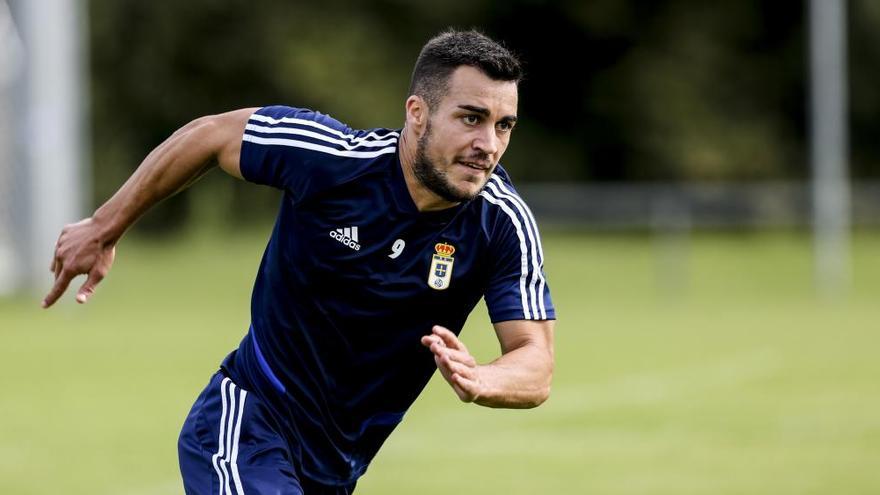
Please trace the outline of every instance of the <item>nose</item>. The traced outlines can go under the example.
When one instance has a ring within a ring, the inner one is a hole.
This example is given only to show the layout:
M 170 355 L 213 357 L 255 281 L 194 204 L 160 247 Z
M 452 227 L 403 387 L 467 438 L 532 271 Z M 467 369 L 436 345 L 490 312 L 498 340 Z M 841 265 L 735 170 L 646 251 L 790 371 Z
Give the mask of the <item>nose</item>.
M 492 126 L 484 126 L 475 138 L 472 144 L 473 148 L 487 155 L 491 158 L 498 152 L 499 146 L 499 140 Z

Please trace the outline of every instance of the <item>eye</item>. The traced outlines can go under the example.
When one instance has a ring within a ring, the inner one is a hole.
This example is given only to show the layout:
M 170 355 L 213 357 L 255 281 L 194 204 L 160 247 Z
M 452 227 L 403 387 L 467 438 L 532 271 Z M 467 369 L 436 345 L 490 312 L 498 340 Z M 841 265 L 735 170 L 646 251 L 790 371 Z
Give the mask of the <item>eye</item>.
M 478 124 L 480 120 L 478 115 L 473 114 L 468 114 L 462 117 L 464 123 L 468 125 L 474 125 Z
M 497 124 L 497 128 L 502 132 L 507 132 L 511 131 L 514 127 L 513 123 L 509 121 L 502 121 Z

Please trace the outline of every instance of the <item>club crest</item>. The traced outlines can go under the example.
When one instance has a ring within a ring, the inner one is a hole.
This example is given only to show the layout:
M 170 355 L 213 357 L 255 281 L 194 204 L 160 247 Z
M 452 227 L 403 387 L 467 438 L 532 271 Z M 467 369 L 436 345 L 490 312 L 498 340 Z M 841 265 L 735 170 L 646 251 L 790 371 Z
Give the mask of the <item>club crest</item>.
M 435 246 L 435 253 L 432 257 L 432 261 L 429 272 L 427 283 L 430 288 L 437 290 L 444 290 L 448 288 L 450 284 L 453 269 L 455 248 L 452 245 L 444 243 L 437 243 Z

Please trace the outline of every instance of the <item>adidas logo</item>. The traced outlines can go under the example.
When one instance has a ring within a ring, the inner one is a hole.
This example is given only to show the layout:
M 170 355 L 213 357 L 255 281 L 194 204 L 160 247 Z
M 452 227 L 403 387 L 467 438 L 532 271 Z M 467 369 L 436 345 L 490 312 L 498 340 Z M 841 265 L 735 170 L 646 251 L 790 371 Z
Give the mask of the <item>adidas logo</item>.
M 356 251 L 359 251 L 361 247 L 358 241 L 358 227 L 354 226 L 353 227 L 339 228 L 329 233 L 330 236 L 344 245 Z

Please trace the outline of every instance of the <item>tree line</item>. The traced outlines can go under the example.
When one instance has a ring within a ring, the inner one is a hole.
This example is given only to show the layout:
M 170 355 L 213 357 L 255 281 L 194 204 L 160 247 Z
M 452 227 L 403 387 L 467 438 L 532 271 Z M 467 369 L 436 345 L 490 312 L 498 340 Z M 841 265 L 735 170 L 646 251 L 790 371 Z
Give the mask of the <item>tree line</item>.
M 149 151 L 173 131 L 195 117 L 241 107 L 283 104 L 319 109 L 355 127 L 400 127 L 411 68 L 423 41 L 446 27 L 477 28 L 502 41 L 525 60 L 527 74 L 520 91 L 520 120 L 504 163 L 516 181 L 741 181 L 807 178 L 809 171 L 807 148 L 807 76 L 806 2 L 793 0 L 704 2 L 697 0 L 449 0 L 299 1 L 189 0 L 185 1 L 91 0 L 89 20 L 94 191 L 95 204 L 109 197 Z M 870 0 L 849 1 L 851 168 L 855 179 L 880 177 L 880 142 L 874 138 L 876 117 L 880 109 L 880 3 Z M 167 228 L 217 208 L 223 217 L 246 221 L 273 209 L 278 195 L 233 181 L 208 179 L 206 184 L 171 199 L 146 219 L 147 228 Z

